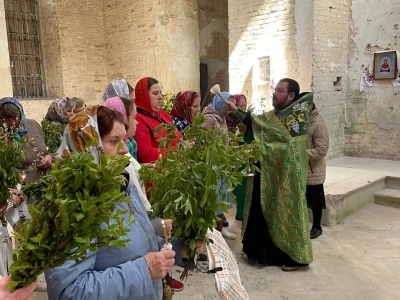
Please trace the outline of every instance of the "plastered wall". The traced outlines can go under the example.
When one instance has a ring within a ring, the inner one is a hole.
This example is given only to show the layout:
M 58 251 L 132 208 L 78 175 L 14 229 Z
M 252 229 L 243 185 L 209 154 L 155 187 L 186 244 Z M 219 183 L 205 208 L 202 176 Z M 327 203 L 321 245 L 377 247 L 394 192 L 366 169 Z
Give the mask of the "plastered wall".
M 358 0 L 354 0 L 351 7 L 352 14 L 351 19 L 351 33 L 349 43 L 349 67 L 348 94 L 346 106 L 345 139 L 345 155 L 392 159 L 400 160 L 400 95 L 394 95 L 391 80 L 376 81 L 379 85 L 373 94 L 360 93 L 360 79 L 361 73 L 372 60 L 374 51 L 389 50 L 400 50 L 400 1 L 382 0 L 374 3 Z

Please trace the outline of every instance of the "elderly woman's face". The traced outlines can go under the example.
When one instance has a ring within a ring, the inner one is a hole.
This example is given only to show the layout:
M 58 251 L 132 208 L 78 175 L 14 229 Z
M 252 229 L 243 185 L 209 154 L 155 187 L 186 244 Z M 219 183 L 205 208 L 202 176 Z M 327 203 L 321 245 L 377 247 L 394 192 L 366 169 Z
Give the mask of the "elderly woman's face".
M 67 109 L 67 112 L 66 112 L 68 119 L 71 119 L 74 115 L 75 114 L 73 109 Z
M 191 114 L 192 118 L 196 117 L 197 115 L 200 111 L 201 106 L 201 102 L 200 97 L 196 97 L 193 101 L 192 105 L 191 106 Z
M 18 117 L 6 117 L 2 119 L 6 124 L 8 128 L 13 129 L 17 129 L 19 127 L 20 123 L 20 118 Z
M 6 103 L 1 107 L 0 112 L 0 124 L 3 123 L 11 130 L 15 130 L 19 128 L 21 119 L 21 114 L 18 108 L 15 104 L 10 103 Z
M 246 110 L 247 102 L 245 97 L 243 96 L 242 95 L 237 103 L 237 107 L 243 110 Z
M 124 141 L 124 139 L 126 135 L 125 125 L 117 121 L 114 121 L 113 129 L 111 131 L 108 135 L 103 136 L 102 141 L 104 150 L 104 154 L 110 156 L 120 156 L 124 155 L 128 153 L 128 149 Z

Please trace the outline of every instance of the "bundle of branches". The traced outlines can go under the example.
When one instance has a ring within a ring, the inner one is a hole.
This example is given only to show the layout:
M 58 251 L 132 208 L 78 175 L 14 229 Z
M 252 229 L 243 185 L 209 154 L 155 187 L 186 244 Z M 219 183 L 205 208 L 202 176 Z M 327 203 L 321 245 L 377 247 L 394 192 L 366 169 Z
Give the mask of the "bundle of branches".
M 34 202 L 43 200 L 45 196 L 46 190 L 47 185 L 53 180 L 51 174 L 46 174 L 48 175 L 41 176 L 39 180 L 30 182 L 23 185 L 22 187 L 22 191 L 27 198 L 30 199 L 34 200 Z
M 173 219 L 175 228 L 173 234 L 175 238 L 180 239 L 187 248 L 188 262 L 180 279 L 185 279 L 190 271 L 195 268 L 195 241 L 200 240 L 208 241 L 206 235 L 208 229 L 212 229 L 218 219 L 215 212 L 219 209 L 226 210 L 227 206 L 225 190 L 222 186 L 227 186 L 230 197 L 234 199 L 233 190 L 235 186 L 241 183 L 242 177 L 246 175 L 246 171 L 241 167 L 244 163 L 253 170 L 257 167 L 248 164 L 251 157 L 256 162 L 260 157 L 260 149 L 256 143 L 244 144 L 239 134 L 231 134 L 229 146 L 215 129 L 209 130 L 202 127 L 204 116 L 199 116 L 194 120 L 193 124 L 185 129 L 185 136 L 188 141 L 195 141 L 195 143 L 183 142 L 157 161 L 155 170 L 145 167 L 141 168 L 141 177 L 144 182 L 151 182 L 153 187 L 148 190 L 155 215 Z M 160 147 L 165 147 L 174 139 L 173 135 L 166 135 L 170 137 L 160 139 Z M 222 197 L 222 202 L 217 201 L 217 197 Z
M 25 141 L 17 141 L 13 135 L 13 132 L 7 129 L 4 123 L 0 128 L 0 205 L 6 204 L 11 195 L 10 194 L 9 188 L 15 188 L 17 184 L 21 182 L 18 169 L 20 166 L 20 161 L 24 154 L 22 150 L 22 143 Z
M 49 121 L 45 119 L 44 118 L 41 122 L 41 126 L 45 135 L 45 142 L 48 148 L 50 154 L 51 153 L 55 153 L 58 149 L 61 143 L 61 141 L 65 126 L 61 124 Z
M 53 167 L 49 175 L 30 190 L 38 202 L 28 208 L 32 218 L 23 222 L 22 231 L 15 234 L 19 244 L 13 255 L 14 262 L 11 266 L 10 276 L 12 280 L 8 286 L 12 289 L 23 287 L 35 281 L 38 275 L 49 269 L 62 265 L 67 260 L 82 261 L 85 257 L 87 251 L 96 251 L 96 247 L 111 246 L 124 247 L 129 241 L 124 237 L 129 229 L 127 224 L 123 222 L 122 214 L 128 213 L 128 211 L 114 211 L 117 203 L 125 202 L 129 200 L 121 189 L 124 182 L 122 174 L 128 161 L 126 157 L 117 158 L 102 156 L 98 165 L 89 152 L 73 153 L 63 161 L 58 161 Z M 132 222 L 132 211 L 131 215 L 130 222 Z

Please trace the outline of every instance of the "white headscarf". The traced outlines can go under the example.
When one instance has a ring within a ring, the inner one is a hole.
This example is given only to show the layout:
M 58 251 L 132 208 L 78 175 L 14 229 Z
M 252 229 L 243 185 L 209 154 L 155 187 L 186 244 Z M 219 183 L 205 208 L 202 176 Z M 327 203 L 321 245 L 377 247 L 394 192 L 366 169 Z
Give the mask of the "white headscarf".
M 125 79 L 121 79 L 119 80 L 115 80 L 110 82 L 106 88 L 103 93 L 103 97 L 102 102 L 103 102 L 110 98 L 115 97 L 125 98 L 128 99 L 130 94 L 128 84 L 126 80 Z

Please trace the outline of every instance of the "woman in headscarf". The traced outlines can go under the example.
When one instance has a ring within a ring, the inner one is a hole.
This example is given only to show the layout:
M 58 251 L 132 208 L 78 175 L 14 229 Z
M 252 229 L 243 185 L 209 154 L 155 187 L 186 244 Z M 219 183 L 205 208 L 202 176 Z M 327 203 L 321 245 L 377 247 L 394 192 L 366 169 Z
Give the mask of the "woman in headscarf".
M 136 132 L 134 138 L 136 140 L 138 147 L 138 160 L 143 163 L 148 163 L 156 161 L 160 156 L 165 154 L 169 148 L 159 149 L 159 143 L 158 139 L 167 137 L 167 133 L 164 127 L 159 132 L 155 129 L 161 124 L 167 125 L 174 123 L 168 113 L 163 110 L 162 111 L 163 97 L 161 93 L 161 87 L 159 83 L 156 79 L 150 77 L 146 77 L 139 80 L 135 88 L 135 93 L 136 97 L 135 101 L 137 108 L 137 119 L 138 123 Z M 177 129 L 173 134 L 177 137 L 170 143 L 173 147 L 177 145 L 183 136 Z
M 20 160 L 21 165 L 19 170 L 21 174 L 25 174 L 24 182 L 27 183 L 39 180 L 40 176 L 45 174 L 52 164 L 53 158 L 48 152 L 45 142 L 45 137 L 41 127 L 35 120 L 27 119 L 24 113 L 23 107 L 17 99 L 9 97 L 0 99 L 0 126 L 6 127 L 6 131 L 14 136 L 16 140 L 21 141 L 24 155 Z M 22 219 L 28 217 L 27 206 L 20 206 L 17 213 L 15 210 L 16 218 L 11 222 L 11 217 L 9 220 L 12 225 L 18 226 L 19 217 Z M 39 276 L 37 291 L 46 291 L 46 284 L 43 279 Z M 28 198 L 27 201 L 28 204 L 33 202 L 33 200 Z M 17 187 L 9 187 L 13 188 Z
M 183 134 L 183 130 L 192 123 L 193 118 L 200 112 L 200 96 L 197 92 L 189 91 L 179 92 L 176 96 L 171 112 L 171 116 L 174 123 L 179 131 Z
M 128 177 L 124 189 L 130 199 L 129 203 L 119 204 L 116 209 L 124 211 L 134 210 L 135 222 L 129 224 L 130 230 L 125 238 L 130 240 L 125 248 L 109 247 L 100 247 L 94 252 L 88 252 L 86 259 L 78 263 L 74 261 L 67 261 L 61 266 L 46 272 L 46 279 L 48 283 L 48 293 L 49 299 L 86 299 L 90 300 L 127 299 L 161 300 L 163 296 L 161 279 L 165 277 L 174 263 L 175 252 L 171 250 L 158 251 L 163 240 L 159 240 L 156 235 L 163 235 L 162 231 L 157 233 L 149 220 L 147 212 L 139 198 L 136 188 L 132 184 Z M 72 118 L 66 129 L 63 142 L 58 153 L 63 153 L 67 148 L 72 151 L 84 151 L 86 143 L 94 138 L 95 142 L 88 150 L 98 162 L 101 155 L 115 156 L 126 155 L 128 151 L 124 141 L 126 135 L 125 124 L 123 115 L 104 106 L 96 106 L 83 111 Z M 129 217 L 129 212 L 122 217 L 127 221 Z M 172 228 L 168 227 L 167 233 L 171 232 Z M 198 245 L 200 249 L 204 245 Z
M 46 120 L 64 125 L 68 124 L 69 119 L 75 114 L 84 109 L 85 105 L 83 99 L 75 97 L 69 98 L 68 96 L 63 98 L 59 98 L 54 100 L 50 105 L 46 114 L 45 118 Z
M 120 112 L 124 116 L 124 120 L 127 127 L 127 135 L 125 138 L 125 142 L 128 148 L 130 154 L 137 160 L 137 144 L 133 137 L 136 131 L 137 122 L 136 119 L 136 107 L 134 103 L 128 99 L 115 96 L 116 97 L 109 98 L 104 102 L 104 106 L 105 106 L 111 109 Z
M 137 190 L 140 198 L 146 210 L 147 211 L 151 211 L 151 206 L 147 198 L 145 190 L 143 186 L 140 182 L 140 177 L 139 173 L 140 165 L 137 161 L 137 152 L 137 148 L 132 149 L 131 147 L 132 145 L 128 136 L 132 136 L 135 134 L 137 125 L 136 116 L 137 115 L 136 106 L 129 100 L 122 98 L 117 97 L 113 97 L 108 99 L 104 102 L 104 106 L 119 112 L 123 115 L 127 130 L 127 135 L 125 138 L 125 143 L 128 147 L 130 160 L 131 164 L 125 169 L 129 174 L 131 179 Z M 136 146 L 136 142 L 134 145 Z
M 228 125 L 228 130 L 233 133 L 235 133 L 238 129 L 240 130 L 238 126 L 240 123 L 240 121 L 232 114 L 228 114 L 226 117 L 227 127 Z M 240 109 L 246 110 L 247 104 L 247 100 L 245 96 L 241 94 L 235 94 L 234 97 L 234 101 L 237 107 L 242 108 Z M 244 132 L 241 133 L 244 134 Z
M 103 93 L 102 102 L 106 101 L 108 99 L 114 97 L 118 96 L 117 97 L 129 99 L 129 100 L 134 101 L 134 90 L 132 86 L 124 79 L 119 79 L 121 80 L 114 80 L 110 82 L 106 88 Z
M 14 98 L 7 97 L 0 99 L 0 123 L 6 124 L 7 130 L 12 131 L 17 140 L 23 140 L 23 150 L 25 153 L 25 157 L 21 159 L 21 165 L 20 172 L 26 173 L 25 182 L 30 182 L 38 180 L 52 164 L 52 156 L 47 153 L 47 148 L 45 142 L 45 136 L 39 124 L 34 120 L 26 118 L 22 106 L 18 100 Z
M 214 127 L 216 128 L 217 132 L 227 145 L 229 142 L 228 128 L 226 122 L 226 117 L 229 113 L 229 111 L 226 107 L 224 99 L 230 101 L 234 101 L 233 97 L 230 93 L 226 92 L 221 92 L 221 94 L 224 98 L 223 100 L 219 95 L 215 95 L 212 101 L 211 105 L 204 108 L 203 113 L 206 118 L 205 122 L 203 123 L 203 127 L 210 129 Z M 220 219 L 217 223 L 217 230 L 221 232 L 224 237 L 231 240 L 236 239 L 236 236 L 225 228 L 229 226 L 225 216 L 222 211 L 217 211 L 216 214 Z M 226 193 L 226 201 L 230 204 L 228 208 L 231 208 L 231 200 L 229 195 L 227 191 L 227 186 L 223 184 L 222 188 Z M 221 196 L 218 197 L 221 198 L 221 202 L 222 200 Z
M 105 102 L 109 99 L 115 99 L 115 97 L 119 97 L 121 99 L 126 99 L 122 100 L 129 120 L 130 120 L 129 113 L 132 109 L 130 104 L 125 100 L 129 100 L 134 105 L 135 95 L 133 87 L 124 79 L 119 80 L 115 80 L 110 82 L 106 88 L 103 93 L 103 102 Z M 132 133 L 128 131 L 127 134 L 126 144 L 129 150 L 129 153 L 137 160 L 137 144 L 134 138 Z M 115 109 L 113 108 L 122 107 L 118 104 L 120 103 L 112 104 L 115 100 L 110 103 L 105 106 Z M 107 105 L 113 105 L 111 107 Z M 123 111 L 119 110 L 121 113 Z

